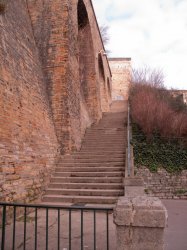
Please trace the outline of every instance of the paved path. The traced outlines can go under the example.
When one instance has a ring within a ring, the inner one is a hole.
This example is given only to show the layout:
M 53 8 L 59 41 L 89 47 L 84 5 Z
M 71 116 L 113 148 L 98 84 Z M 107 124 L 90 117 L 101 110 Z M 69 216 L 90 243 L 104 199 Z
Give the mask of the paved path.
M 163 200 L 163 202 L 168 210 L 169 220 L 168 227 L 165 234 L 165 250 L 187 250 L 187 201 Z M 97 250 L 106 250 L 106 214 L 104 213 L 98 212 L 96 217 L 97 219 L 96 232 L 97 246 Z M 84 212 L 84 239 L 83 244 L 85 250 L 93 250 L 93 212 Z M 37 242 L 38 250 L 44 250 L 46 242 L 46 212 L 43 210 L 38 210 L 38 216 L 37 227 L 38 235 Z M 79 250 L 81 245 L 81 236 L 80 227 L 81 223 L 80 218 L 80 212 L 72 212 L 72 236 L 72 250 Z M 66 211 L 61 211 L 60 216 L 60 222 L 61 226 L 60 239 L 61 246 L 60 249 L 64 250 L 68 249 L 69 242 L 68 238 L 69 234 L 69 213 Z M 57 249 L 57 212 L 53 211 L 49 211 L 49 242 L 48 249 L 53 250 Z M 30 250 L 34 249 L 34 244 L 35 240 L 34 236 L 35 224 L 34 213 L 30 213 L 27 218 L 27 222 L 26 249 Z M 23 249 L 23 225 L 24 227 L 23 216 L 16 221 L 15 249 Z M 113 223 L 113 215 L 109 213 L 109 228 L 110 250 L 116 250 L 116 244 L 115 227 Z M 12 224 L 6 226 L 6 245 L 5 250 L 12 250 L 13 229 Z M 1 227 L 0 229 L 0 236 L 1 234 Z
M 165 234 L 166 249 L 164 250 L 187 250 L 187 201 L 179 200 L 162 200 L 165 205 L 168 211 L 168 227 Z

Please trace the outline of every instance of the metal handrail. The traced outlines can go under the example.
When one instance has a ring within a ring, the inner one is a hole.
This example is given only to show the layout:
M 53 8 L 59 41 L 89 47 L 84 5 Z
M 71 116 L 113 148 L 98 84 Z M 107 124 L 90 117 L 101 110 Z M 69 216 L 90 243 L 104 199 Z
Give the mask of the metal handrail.
M 131 150 L 131 146 L 130 142 L 131 138 L 130 125 L 130 110 L 129 101 L 128 103 L 128 107 L 127 122 L 127 174 L 129 178 L 131 175 L 132 166 L 131 165 L 131 157 L 132 159 Z
M 47 209 L 45 208 L 52 209 L 61 209 L 66 210 L 64 209 L 73 210 L 77 209 L 82 210 L 87 210 L 104 211 L 102 210 L 109 211 L 113 211 L 113 208 L 107 207 L 97 207 L 91 206 L 87 207 L 82 205 L 72 205 L 68 206 L 62 205 L 56 205 L 38 204 L 30 204 L 20 203 L 16 203 L 0 202 L 0 206 L 15 207 L 21 207 L 26 208 L 24 207 L 31 208 L 42 208 Z

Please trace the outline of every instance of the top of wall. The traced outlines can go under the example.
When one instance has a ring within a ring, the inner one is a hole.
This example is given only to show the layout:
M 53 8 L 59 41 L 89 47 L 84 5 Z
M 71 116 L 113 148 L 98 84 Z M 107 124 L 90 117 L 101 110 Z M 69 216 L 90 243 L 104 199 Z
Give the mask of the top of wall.
M 187 90 L 170 90 L 171 93 L 182 94 L 182 93 L 187 94 Z
M 106 51 L 104 43 L 102 37 L 101 33 L 97 19 L 95 12 L 94 6 L 93 5 L 92 0 L 90 0 L 90 2 L 93 12 L 96 23 L 98 30 L 100 38 L 102 45 L 104 51 Z M 106 55 L 106 59 L 109 69 L 110 74 L 112 77 L 112 74 L 109 63 L 109 59 Z
M 131 58 L 127 57 L 128 58 L 119 58 L 115 57 L 117 58 L 108 58 L 109 61 L 131 61 Z

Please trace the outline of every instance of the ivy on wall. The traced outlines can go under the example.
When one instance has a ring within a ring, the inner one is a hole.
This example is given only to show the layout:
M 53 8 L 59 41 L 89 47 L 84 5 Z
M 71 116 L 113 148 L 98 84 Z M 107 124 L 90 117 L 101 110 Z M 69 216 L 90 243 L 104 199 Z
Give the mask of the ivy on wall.
M 133 145 L 134 149 L 135 165 L 142 165 L 148 167 L 152 172 L 156 172 L 159 167 L 163 167 L 169 172 L 179 172 L 183 170 L 183 169 L 187 169 L 187 148 L 183 142 L 183 138 L 162 138 L 156 134 L 148 141 L 146 137 L 140 128 L 136 124 L 132 124 L 132 131 L 133 137 L 131 143 Z

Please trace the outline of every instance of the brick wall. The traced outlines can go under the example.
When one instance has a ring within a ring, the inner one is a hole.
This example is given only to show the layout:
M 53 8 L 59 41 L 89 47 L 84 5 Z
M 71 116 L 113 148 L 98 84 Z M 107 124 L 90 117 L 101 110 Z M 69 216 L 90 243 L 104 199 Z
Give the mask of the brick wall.
M 135 173 L 136 171 L 136 176 L 143 177 L 144 181 L 146 185 L 146 191 L 150 196 L 154 196 L 158 197 L 162 199 L 187 199 L 187 170 L 183 170 L 181 173 L 177 174 L 173 174 L 169 173 L 164 169 L 159 169 L 157 173 L 154 173 L 150 172 L 148 168 L 144 167 L 139 167 L 141 168 L 136 168 Z
M 113 100 L 119 100 L 120 98 L 126 100 L 128 99 L 128 95 L 129 87 L 131 76 L 131 58 L 110 58 L 109 61 L 112 73 L 112 96 Z
M 111 86 L 111 74 L 107 59 L 103 54 L 104 49 L 99 32 L 93 9 L 89 0 L 82 1 L 72 0 L 16 0 L 8 0 L 5 12 L 0 14 L 0 33 L 1 37 L 0 44 L 0 191 L 2 200 L 13 201 L 30 201 L 38 197 L 48 183 L 59 154 L 64 154 L 80 148 L 81 142 L 87 127 L 96 122 L 102 117 L 102 111 L 108 110 L 111 102 L 111 94 L 109 90 Z M 78 24 L 78 7 L 80 3 L 85 9 L 87 22 L 83 33 Z M 100 54 L 104 71 L 104 78 L 101 83 L 98 62 Z M 101 94 L 101 84 L 104 84 L 106 93 Z M 104 95 L 106 101 L 104 110 L 101 104 Z M 81 76 L 84 71 L 83 82 Z
M 51 101 L 56 131 L 58 140 L 61 145 L 61 152 L 64 153 L 75 149 L 80 148 L 82 138 L 84 134 L 86 127 L 90 126 L 92 122 L 96 122 L 102 117 L 102 111 L 109 110 L 109 106 L 111 102 L 111 98 L 109 98 L 105 108 L 102 108 L 101 103 L 103 97 L 100 87 L 103 83 L 99 76 L 99 69 L 98 64 L 99 56 L 99 52 L 103 51 L 104 49 L 99 33 L 94 12 L 89 0 L 73 0 L 69 1 L 65 0 L 46 1 L 40 0 L 29 0 L 29 12 L 31 17 L 35 39 L 40 52 L 41 61 L 44 69 Z M 104 85 L 108 78 L 111 85 L 111 76 L 110 71 L 106 57 L 102 56 L 105 73 Z M 85 23 L 81 29 L 78 22 L 81 22 L 77 16 L 80 11 L 80 19 L 83 18 Z
M 28 201 L 37 197 L 43 187 L 47 184 L 50 174 L 54 167 L 54 162 L 57 154 L 58 146 L 45 85 L 36 47 L 25 2 L 21 0 L 16 1 L 10 0 L 7 5 L 5 14 L 0 15 L 0 31 L 1 35 L 0 46 L 0 137 L 0 190 L 1 198 L 7 201 L 17 200 L 24 201 Z

